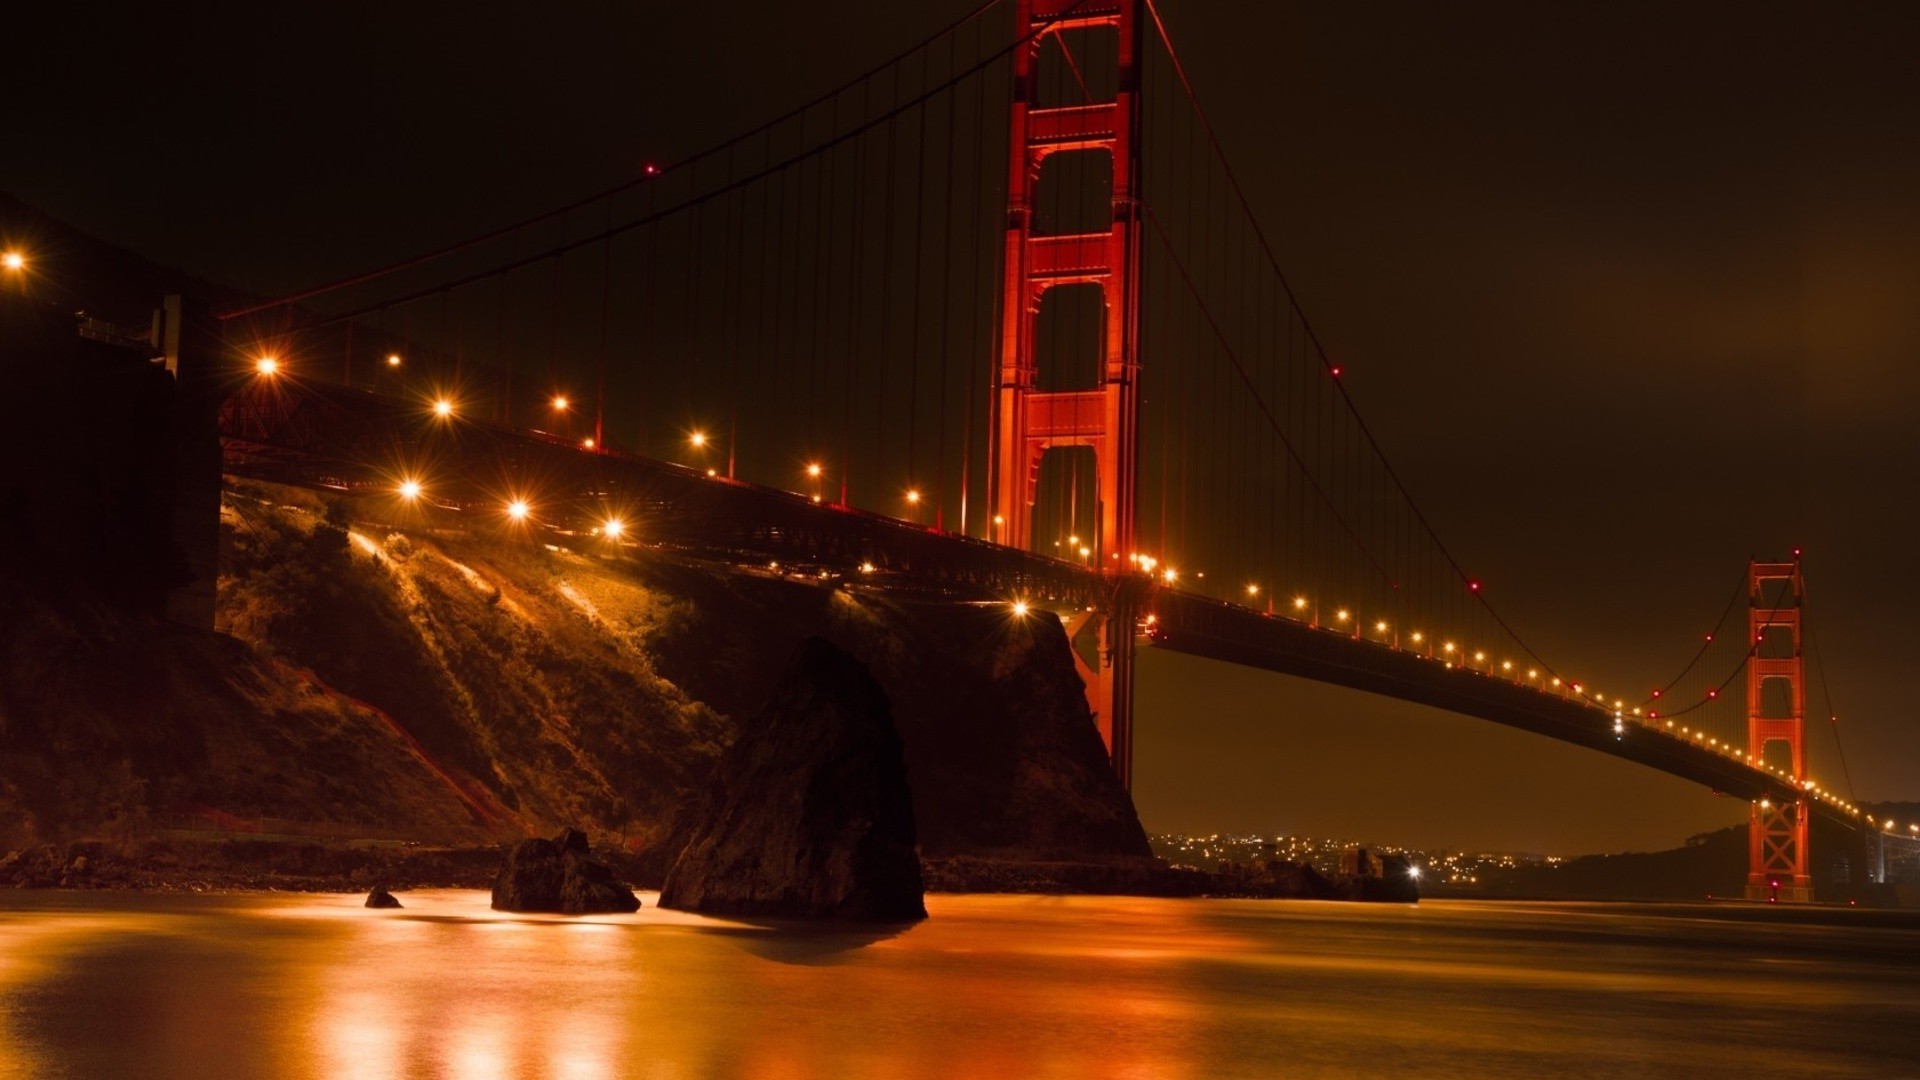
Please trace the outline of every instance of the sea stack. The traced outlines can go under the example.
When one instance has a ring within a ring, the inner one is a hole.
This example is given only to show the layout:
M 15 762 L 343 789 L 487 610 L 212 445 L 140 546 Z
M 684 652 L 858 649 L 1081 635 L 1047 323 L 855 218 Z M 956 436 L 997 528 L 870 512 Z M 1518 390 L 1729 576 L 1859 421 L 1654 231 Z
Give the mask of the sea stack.
M 862 664 L 826 640 L 816 637 L 805 640 L 769 699 L 718 763 L 706 794 L 694 813 L 686 844 L 668 874 L 660 905 L 711 914 L 814 917 L 883 922 L 915 921 L 926 917 L 912 800 L 900 738 L 885 693 Z
M 505 911 L 580 914 L 636 911 L 641 903 L 631 890 L 616 881 L 610 868 L 590 858 L 587 834 L 569 827 L 550 840 L 535 837 L 518 843 L 509 853 L 492 888 L 492 908 Z

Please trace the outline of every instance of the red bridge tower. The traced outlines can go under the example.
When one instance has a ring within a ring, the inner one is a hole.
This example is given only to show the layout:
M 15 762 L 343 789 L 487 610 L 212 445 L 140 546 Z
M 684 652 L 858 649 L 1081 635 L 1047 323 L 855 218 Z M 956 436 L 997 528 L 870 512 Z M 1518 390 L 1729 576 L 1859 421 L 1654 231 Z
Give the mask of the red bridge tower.
M 1804 731 L 1805 690 L 1801 624 L 1803 580 L 1798 560 L 1788 563 L 1750 563 L 1750 640 L 1754 650 L 1748 666 L 1748 710 L 1749 754 L 1761 761 L 1770 742 L 1785 742 L 1790 750 L 1792 780 L 1801 791 L 1806 774 Z M 1745 893 L 1749 899 L 1804 902 L 1812 900 L 1812 883 L 1808 868 L 1809 808 L 1804 793 L 1788 804 L 1764 800 L 1752 807 L 1750 822 L 1750 869 Z M 1784 703 L 1769 709 L 1767 687 L 1784 682 Z M 1787 716 L 1768 715 L 1784 710 Z
M 1091 546 L 1092 566 L 1118 578 L 1134 549 L 1138 363 L 1136 355 L 1140 209 L 1138 199 L 1140 132 L 1138 37 L 1141 0 L 1017 0 L 1016 34 L 1034 36 L 1015 52 L 1010 131 L 1008 227 L 1003 275 L 1003 316 L 991 414 L 989 493 L 991 540 L 1028 549 L 1034 546 L 1032 514 L 1043 456 L 1052 448 L 1090 446 L 1095 458 L 1099 525 Z M 1100 384 L 1075 389 L 1037 390 L 1036 321 L 1047 291 L 1065 285 L 1097 285 L 1105 299 Z M 1098 660 L 1089 664 L 1077 647 L 1096 721 L 1123 783 L 1130 779 L 1131 672 L 1134 612 L 1118 588 L 1116 602 L 1100 616 Z M 1053 233 L 1036 219 L 1034 193 L 1055 155 L 1069 151 L 1104 152 L 1112 166 L 1112 213 L 1108 229 L 1091 233 Z M 1041 97 L 1040 58 L 1044 49 L 1069 50 L 1068 31 L 1098 30 L 1087 39 L 1117 38 L 1117 91 L 1111 101 L 1049 106 Z M 1068 624 L 1072 635 L 1091 629 L 1077 618 Z

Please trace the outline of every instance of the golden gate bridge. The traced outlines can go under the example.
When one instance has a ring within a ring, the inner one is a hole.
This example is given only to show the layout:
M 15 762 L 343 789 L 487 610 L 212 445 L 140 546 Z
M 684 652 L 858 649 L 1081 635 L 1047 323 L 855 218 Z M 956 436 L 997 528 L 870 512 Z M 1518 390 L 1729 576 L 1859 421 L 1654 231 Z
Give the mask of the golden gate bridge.
M 991 0 L 902 53 L 756 128 L 557 209 L 405 261 L 213 316 L 182 309 L 175 339 L 209 355 L 229 472 L 390 497 L 394 514 L 631 551 L 657 545 L 851 588 L 913 589 L 1006 606 L 1010 619 L 1059 612 L 1116 773 L 1131 780 L 1135 650 L 1168 649 L 1361 689 L 1545 734 L 1682 776 L 1751 803 L 1749 897 L 1811 899 L 1810 822 L 1817 814 L 1882 842 L 1901 835 L 1808 770 L 1809 622 L 1800 555 L 1749 563 L 1720 618 L 1678 675 L 1643 693 L 1605 692 L 1527 644 L 1436 532 L 1379 446 L 1288 282 L 1152 0 Z

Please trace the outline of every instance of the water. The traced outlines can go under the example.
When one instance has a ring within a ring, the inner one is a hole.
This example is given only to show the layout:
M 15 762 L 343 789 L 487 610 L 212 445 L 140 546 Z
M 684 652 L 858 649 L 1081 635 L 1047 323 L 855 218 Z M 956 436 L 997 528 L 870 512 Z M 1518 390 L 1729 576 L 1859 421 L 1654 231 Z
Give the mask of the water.
M 404 912 L 366 911 L 357 896 L 0 893 L 0 1077 L 829 1077 L 1920 1077 L 1920 921 L 1860 912 L 1789 913 L 1736 907 L 1427 902 L 1416 907 L 1072 897 L 930 897 L 931 921 L 894 934 L 746 925 L 645 908 L 638 915 L 572 919 L 493 914 L 482 892 L 403 893 Z

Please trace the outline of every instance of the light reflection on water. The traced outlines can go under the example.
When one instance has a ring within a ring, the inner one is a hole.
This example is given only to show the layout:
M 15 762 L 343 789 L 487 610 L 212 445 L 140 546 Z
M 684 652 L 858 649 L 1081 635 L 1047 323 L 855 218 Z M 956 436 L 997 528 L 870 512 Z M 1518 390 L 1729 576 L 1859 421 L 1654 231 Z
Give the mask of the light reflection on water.
M 931 921 L 901 931 L 757 926 L 660 911 L 582 919 L 494 914 L 480 891 L 403 893 L 404 911 L 367 911 L 358 896 L 0 893 L 0 1077 L 611 1077 L 1089 1077 L 1594 1075 L 1598 1076 L 1910 1075 L 1920 1057 L 1920 924 L 1753 923 L 1728 909 L 1448 903 L 1403 907 L 1114 898 L 930 897 Z

